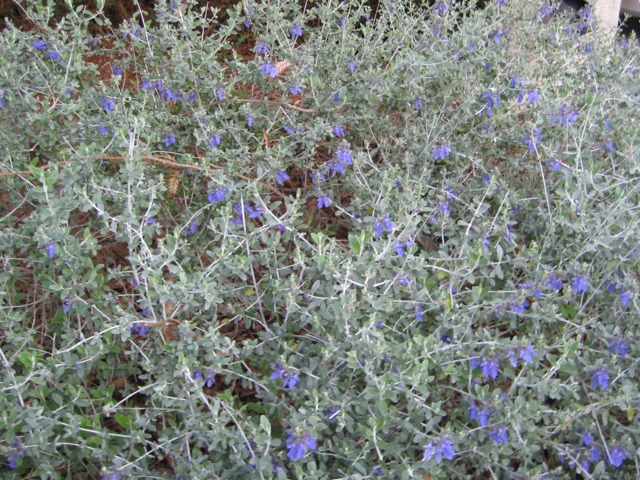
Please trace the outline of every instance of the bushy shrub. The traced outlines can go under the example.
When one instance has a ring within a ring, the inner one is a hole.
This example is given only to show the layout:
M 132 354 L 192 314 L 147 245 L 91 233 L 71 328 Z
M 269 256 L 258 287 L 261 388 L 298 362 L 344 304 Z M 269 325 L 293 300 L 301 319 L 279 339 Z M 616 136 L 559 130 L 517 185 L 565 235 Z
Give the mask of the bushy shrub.
M 434 5 L 384 0 L 372 8 L 359 1 L 304 3 L 284 1 L 238 4 L 219 22 L 190 3 L 159 2 L 154 16 L 140 15 L 115 30 L 97 13 L 80 7 L 53 24 L 53 5 L 38 1 L 29 12 L 33 29 L 8 28 L 1 35 L 0 101 L 2 302 L 1 377 L 3 478 L 506 478 L 638 478 L 638 290 L 639 190 L 638 50 L 633 41 L 609 44 L 595 31 L 588 11 L 575 21 L 550 16 L 549 4 L 500 0 L 478 10 L 472 2 L 439 2 Z

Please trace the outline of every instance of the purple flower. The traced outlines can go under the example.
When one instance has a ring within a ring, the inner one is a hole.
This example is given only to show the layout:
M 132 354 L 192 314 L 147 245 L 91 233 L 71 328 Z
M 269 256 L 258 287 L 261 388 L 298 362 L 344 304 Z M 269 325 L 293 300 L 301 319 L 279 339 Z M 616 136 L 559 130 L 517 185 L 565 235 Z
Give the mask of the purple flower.
M 47 43 L 40 39 L 35 41 L 31 44 L 31 47 L 36 49 L 39 51 L 46 51 L 47 49 Z
M 530 345 L 526 346 L 519 349 L 519 355 L 520 357 L 524 362 L 529 364 L 533 364 L 533 357 L 537 357 L 538 356 L 534 348 Z
M 438 204 L 438 208 L 442 216 L 449 216 L 451 212 L 450 213 L 449 203 L 445 201 L 439 201 Z
M 380 220 L 376 220 L 374 223 L 374 237 L 380 237 L 382 234 L 382 224 Z
M 72 299 L 66 299 L 63 303 L 63 309 L 64 313 L 68 313 L 72 307 L 73 301 Z
M 486 236 L 483 236 L 481 240 L 485 251 L 489 251 L 490 249 L 490 243 Z
M 17 464 L 16 457 L 13 453 L 12 455 L 9 455 L 8 460 L 8 465 L 10 469 L 15 469 L 17 468 Z
M 339 92 L 335 92 L 333 95 L 333 102 L 336 103 L 340 100 L 340 94 Z
M 261 73 L 265 76 L 270 76 L 274 78 L 278 75 L 278 71 L 276 67 L 272 64 L 268 62 L 266 62 L 262 64 L 261 69 Z
M 247 126 L 251 128 L 254 122 L 254 118 L 251 116 L 247 116 L 249 117 L 246 117 Z
M 301 436 L 292 434 L 289 434 L 286 442 L 286 446 L 288 450 L 287 457 L 290 461 L 295 461 L 303 458 L 307 451 L 316 449 L 317 447 L 315 437 L 308 432 Z
M 447 435 L 437 442 L 433 441 L 429 442 L 424 448 L 424 460 L 427 461 L 434 457 L 437 464 L 441 464 L 443 458 L 447 460 L 452 460 L 456 453 L 452 442 Z
M 56 254 L 57 250 L 57 248 L 55 244 L 51 241 L 49 241 L 46 246 L 45 248 L 47 254 L 49 258 L 54 258 Z
M 530 152 L 534 152 L 536 149 L 536 143 L 541 141 L 541 129 L 535 129 L 532 133 L 528 133 L 520 140 L 523 142 L 527 142 L 528 145 L 526 149 Z
M 470 368 L 472 369 L 476 369 L 479 365 L 479 361 L 478 357 L 471 357 L 470 359 L 469 357 Z
M 413 105 L 415 110 L 420 109 L 422 101 L 421 99 L 415 99 Z
M 562 289 L 563 289 L 564 285 L 563 281 L 552 275 L 549 279 L 545 284 L 546 285 L 553 289 L 558 291 Z
M 584 277 L 580 276 L 575 276 L 572 280 L 572 288 L 575 296 L 576 295 L 580 293 L 586 293 L 588 290 L 588 279 Z
M 534 103 L 541 98 L 540 94 L 537 91 L 533 90 L 529 90 L 527 94 L 528 101 L 533 104 Z
M 514 369 L 518 367 L 518 358 L 514 349 L 509 349 L 507 353 L 507 356 L 511 365 Z
M 486 357 L 482 359 L 481 365 L 482 373 L 486 378 L 496 379 L 498 375 L 498 371 L 499 365 L 498 359 L 496 357 L 486 358 Z
M 614 467 L 619 468 L 626 458 L 626 454 L 624 448 L 618 445 L 617 445 L 609 449 L 610 462 Z
M 208 194 L 208 199 L 211 204 L 215 205 L 216 203 L 224 201 L 226 196 L 227 190 L 226 188 L 220 188 L 215 191 Z
M 331 202 L 328 196 L 324 195 L 321 195 L 317 200 L 317 205 L 318 209 L 321 209 L 329 207 Z
M 177 101 L 178 100 L 178 96 L 174 93 L 172 89 L 168 88 L 166 88 L 160 95 L 161 99 L 162 99 L 167 102 Z
M 608 137 L 605 141 L 605 147 L 604 145 L 605 150 L 609 151 L 610 152 L 615 152 L 616 150 L 616 149 L 611 139 L 609 138 Z
M 628 290 L 624 291 L 619 294 L 620 301 L 625 308 L 629 304 L 633 297 L 633 293 Z
M 478 409 L 476 404 L 474 403 L 476 402 L 472 402 L 468 410 L 469 410 L 470 419 L 474 421 L 476 421 L 478 416 Z
M 617 339 L 612 341 L 609 345 L 609 349 L 612 354 L 619 354 L 622 358 L 623 356 L 624 358 L 628 351 L 628 343 L 622 340 Z
M 399 241 L 396 241 L 394 246 L 395 246 L 396 253 L 398 257 L 403 257 L 404 255 L 404 246 L 402 242 L 398 240 Z
M 256 46 L 256 53 L 265 55 L 268 54 L 268 46 L 260 42 L 258 42 Z
M 514 76 L 509 78 L 510 87 L 512 88 L 516 88 L 518 85 L 523 86 L 525 85 L 525 83 L 521 78 L 517 76 Z
M 115 109 L 115 102 L 113 99 L 103 96 L 100 98 L 100 102 L 103 107 L 106 111 L 114 111 Z
M 211 388 L 214 385 L 215 381 L 215 374 L 212 370 L 208 370 L 208 375 L 205 380 L 205 385 L 207 388 Z
M 290 85 L 289 90 L 291 94 L 291 95 L 295 95 L 302 94 L 304 90 L 303 89 L 301 86 L 297 85 L 293 84 L 295 85 Z
M 216 134 L 209 138 L 209 144 L 212 149 L 215 149 L 221 144 L 222 140 L 221 134 L 217 133 Z
M 101 123 L 98 128 L 100 135 L 103 136 L 107 135 L 114 136 L 114 134 L 109 128 L 104 126 Z
M 113 67 L 112 65 L 112 73 L 117 76 L 120 76 L 124 74 L 124 71 L 119 67 L 114 65 Z
M 482 95 L 485 100 L 487 104 L 486 107 L 486 111 L 488 116 L 492 116 L 494 112 L 492 108 L 499 105 L 499 97 L 496 93 L 488 92 Z M 483 114 L 481 110 L 480 115 Z
M 601 388 L 599 389 L 604 390 L 609 386 L 610 377 L 606 369 L 602 368 L 594 373 L 592 377 L 592 387 L 595 389 Z
M 506 29 L 499 30 L 495 33 L 493 38 L 495 42 L 495 43 L 500 44 L 501 42 L 501 38 L 503 38 L 507 36 L 508 34 L 508 29 L 504 28 Z
M 278 172 L 276 176 L 276 181 L 278 185 L 282 185 L 284 182 L 289 180 L 290 178 L 286 171 L 280 170 Z
M 509 442 L 507 430 L 501 427 L 498 427 L 491 429 L 487 432 L 491 440 L 498 444 L 503 443 L 507 444 Z
M 582 440 L 584 446 L 589 446 L 593 442 L 593 438 L 591 434 L 589 432 L 585 431 L 584 432 L 580 434 L 580 436 Z
M 332 129 L 333 134 L 337 137 L 340 137 L 345 136 L 345 131 L 343 125 L 335 125 Z
M 54 61 L 56 61 L 60 60 L 61 56 L 61 54 L 57 51 L 49 51 L 46 55 L 46 56 Z
M 188 231 L 188 233 L 192 235 L 196 233 L 197 229 L 199 226 L 197 219 L 193 219 L 189 226 Z
M 478 411 L 478 422 L 481 427 L 485 427 L 488 423 L 491 412 L 488 411 L 483 409 L 483 410 Z
M 246 205 L 245 209 L 249 215 L 249 219 L 254 219 L 260 217 L 265 212 L 264 208 L 260 206 L 256 207 L 255 208 L 249 205 Z
M 164 143 L 166 147 L 169 147 L 175 143 L 176 143 L 176 139 L 175 135 L 171 134 L 168 134 L 165 139 L 165 141 Z
M 519 314 L 523 314 L 530 307 L 530 303 L 525 299 L 524 301 L 518 304 L 512 305 L 510 309 L 514 313 Z
M 293 38 L 297 38 L 302 36 L 303 34 L 303 32 L 299 25 L 294 25 L 290 30 L 291 37 Z
M 350 62 L 348 66 L 350 72 L 353 73 L 355 72 L 356 68 L 356 66 L 354 62 Z
M 394 226 L 392 221 L 389 215 L 385 215 L 382 222 L 385 231 L 389 232 L 393 231 Z
M 451 152 L 451 147 L 447 144 L 436 147 L 431 157 L 435 160 L 439 159 L 443 159 L 449 156 Z
M 293 373 L 287 373 L 283 379 L 282 384 L 284 388 L 287 388 L 292 389 L 296 386 L 299 381 L 300 374 L 298 370 Z
M 423 322 L 424 319 L 422 311 L 422 306 L 420 305 L 415 305 L 414 307 L 414 311 L 416 318 L 417 321 L 419 322 Z

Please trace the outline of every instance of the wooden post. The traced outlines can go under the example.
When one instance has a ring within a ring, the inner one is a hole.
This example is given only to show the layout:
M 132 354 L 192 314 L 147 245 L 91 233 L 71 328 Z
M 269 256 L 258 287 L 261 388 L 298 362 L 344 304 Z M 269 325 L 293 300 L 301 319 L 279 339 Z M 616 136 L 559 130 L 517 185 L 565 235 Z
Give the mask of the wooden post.
M 613 37 L 617 29 L 620 10 L 621 0 L 596 0 L 593 10 L 599 28 L 604 32 L 611 37 Z

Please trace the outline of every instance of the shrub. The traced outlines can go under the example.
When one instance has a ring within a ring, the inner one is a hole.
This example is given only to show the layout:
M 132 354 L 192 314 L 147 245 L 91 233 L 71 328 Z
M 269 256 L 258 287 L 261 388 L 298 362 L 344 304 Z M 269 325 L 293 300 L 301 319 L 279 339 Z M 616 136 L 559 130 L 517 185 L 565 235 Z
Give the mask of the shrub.
M 358 1 L 299 4 L 287 0 L 234 6 L 219 23 L 192 3 L 159 1 L 154 16 L 140 15 L 114 30 L 98 11 L 78 7 L 54 25 L 52 4 L 39 2 L 29 12 L 34 29 L 6 28 L 1 37 L 4 54 L 0 77 L 2 236 L 2 432 L 5 478 L 325 478 L 636 478 L 638 466 L 638 259 L 638 56 L 633 41 L 606 46 L 586 13 L 576 23 L 550 16 L 546 5 L 499 0 L 478 11 L 472 2 L 416 3 L 382 0 L 374 10 Z M 90 37 L 89 27 L 105 33 Z

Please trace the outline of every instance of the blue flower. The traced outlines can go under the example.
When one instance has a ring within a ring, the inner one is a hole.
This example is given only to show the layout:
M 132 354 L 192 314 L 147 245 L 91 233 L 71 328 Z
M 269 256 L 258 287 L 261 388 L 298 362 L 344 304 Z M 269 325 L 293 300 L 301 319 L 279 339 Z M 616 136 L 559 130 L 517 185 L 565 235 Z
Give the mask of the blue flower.
M 413 103 L 414 109 L 420 109 L 422 101 L 421 99 L 415 99 Z
M 605 150 L 612 152 L 615 152 L 616 150 L 616 149 L 611 139 L 609 138 L 608 137 L 605 141 L 605 147 L 604 145 Z
M 174 93 L 172 89 L 168 88 L 166 88 L 160 95 L 161 99 L 162 99 L 167 102 L 171 102 L 176 101 L 178 100 L 178 96 Z
M 439 201 L 438 204 L 438 208 L 442 216 L 449 216 L 451 212 L 450 211 L 449 203 L 445 201 Z
M 51 241 L 49 241 L 46 245 L 45 249 L 47 254 L 49 258 L 54 258 L 56 254 L 57 250 L 57 246 Z
M 622 357 L 623 357 L 627 354 L 628 350 L 628 345 L 625 341 L 617 339 L 612 341 L 609 345 L 609 349 L 612 354 L 616 354 L 617 353 Z
M 290 85 L 289 90 L 291 94 L 291 95 L 295 95 L 302 94 L 304 90 L 303 89 L 301 86 L 297 85 L 293 84 L 295 85 Z
M 103 136 L 107 135 L 114 136 L 114 134 L 109 128 L 104 126 L 101 123 L 98 128 L 100 135 Z
M 63 311 L 64 313 L 68 313 L 70 310 L 73 303 L 73 300 L 71 299 L 66 299 L 63 303 Z
M 510 308 L 512 312 L 518 314 L 523 314 L 530 307 L 530 303 L 525 299 L 525 300 L 518 304 L 511 305 L 511 308 Z
M 103 96 L 100 98 L 100 102 L 104 109 L 108 111 L 114 111 L 115 109 L 115 102 L 113 99 Z
M 580 434 L 580 436 L 584 446 L 588 446 L 592 444 L 593 440 L 593 438 L 591 434 L 589 432 L 585 431 L 584 432 Z
M 553 289 L 558 291 L 562 289 L 563 289 L 564 285 L 563 281 L 552 275 L 549 279 L 545 284 L 546 285 Z
M 490 378 L 494 379 L 497 378 L 498 374 L 499 363 L 497 357 L 486 358 L 486 357 L 482 359 L 481 365 L 482 373 L 486 378 Z
M 212 370 L 208 370 L 208 374 L 205 380 L 205 386 L 208 388 L 210 388 L 214 385 L 215 381 L 215 374 Z
M 494 112 L 492 107 L 498 106 L 500 102 L 498 95 L 492 92 L 488 92 L 482 95 L 485 100 L 487 104 L 486 107 L 486 112 L 488 116 L 492 116 Z M 482 115 L 482 111 L 478 114 Z
M 451 150 L 450 145 L 447 144 L 436 147 L 431 157 L 435 160 L 439 159 L 443 159 L 449 156 L 451 152 Z
M 385 215 L 382 222 L 383 222 L 383 226 L 385 230 L 385 231 L 389 232 L 393 231 L 394 226 L 392 221 L 389 215 Z
M 491 429 L 487 432 L 489 437 L 493 441 L 498 444 L 503 443 L 507 444 L 509 442 L 507 430 L 502 427 L 498 427 Z
M 509 349 L 507 353 L 507 356 L 511 365 L 514 369 L 518 367 L 518 358 L 514 349 Z
M 424 448 L 424 460 L 427 461 L 434 457 L 437 464 L 442 463 L 443 458 L 447 460 L 452 460 L 456 453 L 452 442 L 447 435 L 437 442 L 433 441 L 429 442 Z
M 188 229 L 188 233 L 192 234 L 192 235 L 196 233 L 197 229 L 199 226 L 197 219 L 193 219 Z
M 595 389 L 601 388 L 599 389 L 604 390 L 609 386 L 610 377 L 606 369 L 602 368 L 594 373 L 592 377 L 592 387 Z
M 16 457 L 13 453 L 12 455 L 9 455 L 8 460 L 8 465 L 10 469 L 15 469 L 17 468 L 17 464 Z
M 245 208 L 245 209 L 249 215 L 249 219 L 254 219 L 260 217 L 264 212 L 265 211 L 263 207 L 259 206 L 255 208 L 249 205 L 248 204 Z
M 348 66 L 350 72 L 353 73 L 355 72 L 356 68 L 356 66 L 354 62 L 350 62 Z
M 114 65 L 113 67 L 112 65 L 112 73 L 117 76 L 120 76 L 124 74 L 124 71 L 119 67 Z
M 40 39 L 35 41 L 31 44 L 31 47 L 36 49 L 39 51 L 46 51 L 47 49 L 47 43 Z
M 175 135 L 171 134 L 168 134 L 165 139 L 165 141 L 164 143 L 166 147 L 169 147 L 175 143 L 176 143 L 176 139 Z
M 382 224 L 380 220 L 376 220 L 374 223 L 374 237 L 380 237 L 382 234 Z
M 415 305 L 414 307 L 414 311 L 416 318 L 417 321 L 419 322 L 423 322 L 424 318 L 423 319 L 422 306 L 420 305 Z
M 527 94 L 528 100 L 529 102 L 533 104 L 534 103 L 539 99 L 541 98 L 540 94 L 537 91 L 533 90 L 529 90 Z
M 269 49 L 268 46 L 260 42 L 258 42 L 256 46 L 256 53 L 265 55 L 268 54 Z
M 619 294 L 620 302 L 621 302 L 623 306 L 628 306 L 633 297 L 633 293 L 627 290 L 628 291 L 624 291 Z
M 403 257 L 404 255 L 404 246 L 402 242 L 398 240 L 399 241 L 396 241 L 394 246 L 395 246 L 396 253 L 398 257 Z
M 247 126 L 251 128 L 254 122 L 254 118 L 251 116 L 247 116 L 249 117 L 246 117 Z
M 221 188 L 219 189 L 218 189 L 214 192 L 210 192 L 208 195 L 208 199 L 211 204 L 215 205 L 216 203 L 224 201 L 226 196 L 227 190 L 226 188 Z
M 278 75 L 278 71 L 276 67 L 272 64 L 268 62 L 266 62 L 262 64 L 261 69 L 261 73 L 266 76 L 270 76 L 274 78 Z
M 609 450 L 610 461 L 613 466 L 617 468 L 620 467 L 626 458 L 626 454 L 624 449 L 621 446 L 617 445 Z
M 333 95 L 333 102 L 336 103 L 340 100 L 340 94 L 339 92 L 335 92 Z
M 372 469 L 371 474 L 372 476 L 381 475 L 384 473 L 383 468 L 380 466 L 376 466 Z
M 287 373 L 283 379 L 282 384 L 284 388 L 287 388 L 292 389 L 296 386 L 299 381 L 300 374 L 299 371 L 296 371 L 292 373 Z
M 469 357 L 470 368 L 472 369 L 476 369 L 479 365 L 479 361 L 478 357 L 471 357 L 470 359 Z
M 343 125 L 335 125 L 332 129 L 333 134 L 337 137 L 340 137 L 345 136 L 345 131 Z
M 318 209 L 321 209 L 329 207 L 331 202 L 328 196 L 324 195 L 323 195 L 318 198 L 317 199 L 317 205 Z
M 588 290 L 588 279 L 584 277 L 580 276 L 575 276 L 572 280 L 572 288 L 575 296 L 576 295 L 580 293 L 586 293 Z
M 291 462 L 303 458 L 307 451 L 316 449 L 317 447 L 315 437 L 308 432 L 301 436 L 292 434 L 289 434 L 286 442 L 286 446 L 288 449 L 287 456 Z
M 209 138 L 209 144 L 212 149 L 214 149 L 221 144 L 222 140 L 221 134 L 217 133 L 216 134 Z
M 46 56 L 54 61 L 56 61 L 60 60 L 61 56 L 61 54 L 57 51 L 49 51 L 46 55 Z
M 278 185 L 282 185 L 284 182 L 289 180 L 290 178 L 286 171 L 281 170 L 277 173 L 276 177 L 276 181 Z
M 480 426 L 484 427 L 488 424 L 489 418 L 491 414 L 492 413 L 487 410 L 483 409 L 479 411 L 478 412 L 478 422 Z
M 532 346 L 528 345 L 529 346 L 521 347 L 519 350 L 519 355 L 522 360 L 526 363 L 531 364 L 533 363 L 533 357 L 537 357 L 538 356 L 536 352 Z
M 302 36 L 303 34 L 303 32 L 299 25 L 294 25 L 290 30 L 291 37 L 293 38 L 297 38 Z
M 597 462 L 600 460 L 601 454 L 600 449 L 595 445 L 593 445 L 589 450 L 589 459 L 593 462 Z
M 474 421 L 476 421 L 478 416 L 478 408 L 474 401 L 470 406 L 468 410 L 469 410 L 470 419 Z

